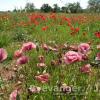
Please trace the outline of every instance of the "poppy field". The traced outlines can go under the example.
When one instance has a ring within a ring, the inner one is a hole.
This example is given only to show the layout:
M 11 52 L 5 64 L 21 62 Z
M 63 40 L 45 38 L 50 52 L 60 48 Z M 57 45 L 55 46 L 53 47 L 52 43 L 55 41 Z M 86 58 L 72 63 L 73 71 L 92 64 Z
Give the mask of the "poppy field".
M 100 100 L 100 14 L 79 14 L 47 13 L 49 14 L 41 13 L 0 13 L 0 100 Z

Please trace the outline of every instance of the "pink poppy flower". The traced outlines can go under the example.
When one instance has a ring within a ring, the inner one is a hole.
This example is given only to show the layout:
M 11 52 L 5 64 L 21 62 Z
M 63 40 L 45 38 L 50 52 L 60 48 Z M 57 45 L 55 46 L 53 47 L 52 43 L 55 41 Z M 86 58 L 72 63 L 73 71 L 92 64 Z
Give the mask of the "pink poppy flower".
M 22 55 L 22 50 L 17 50 L 16 52 L 15 50 L 14 57 L 14 58 L 18 58 L 22 56 L 23 54 Z
M 47 51 L 48 49 L 49 51 L 49 48 L 47 44 L 42 44 L 42 48 Z
M 28 90 L 30 94 L 37 93 L 39 93 L 41 91 L 41 87 L 33 86 L 28 89 Z
M 97 44 L 97 49 L 100 50 L 100 43 L 98 46 Z
M 59 50 L 55 48 L 54 48 L 50 46 L 49 47 L 48 46 L 49 50 L 57 52 Z
M 1 48 L 0 49 L 0 62 L 4 61 L 7 57 L 7 53 L 5 49 Z
M 100 60 L 100 53 L 97 53 L 97 55 L 95 59 L 96 60 Z
M 91 72 L 91 65 L 90 64 L 86 64 L 86 65 L 80 68 L 80 71 L 83 73 L 87 73 L 87 74 Z
M 81 43 L 78 47 L 78 51 L 81 53 L 86 54 L 90 49 L 90 45 L 87 43 Z
M 74 51 L 78 51 L 78 47 L 75 43 L 74 45 L 70 45 L 69 48 L 69 49 Z
M 10 96 L 9 100 L 16 100 L 18 94 L 18 90 L 14 90 L 10 95 Z
M 18 59 L 17 60 L 17 64 L 19 65 L 28 63 L 28 59 L 29 60 L 27 56 L 22 56 Z
M 45 61 L 45 60 L 44 56 L 40 55 L 38 58 L 38 59 L 40 63 L 44 63 Z
M 32 42 L 27 42 L 29 43 L 24 43 L 22 47 L 22 51 L 28 51 L 34 49 L 36 49 L 36 45 Z
M 82 54 L 82 57 L 83 61 L 86 60 L 88 60 L 88 55 L 86 55 Z
M 46 64 L 44 63 L 39 63 L 38 62 L 37 67 L 42 68 L 46 67 Z
M 68 51 L 64 56 L 64 61 L 66 64 L 70 64 L 75 62 L 83 60 L 82 59 L 82 55 L 77 52 L 73 51 Z
M 35 75 L 36 80 L 40 81 L 42 83 L 47 83 L 49 81 L 50 75 L 47 73 L 43 74 L 40 75 L 36 76 Z

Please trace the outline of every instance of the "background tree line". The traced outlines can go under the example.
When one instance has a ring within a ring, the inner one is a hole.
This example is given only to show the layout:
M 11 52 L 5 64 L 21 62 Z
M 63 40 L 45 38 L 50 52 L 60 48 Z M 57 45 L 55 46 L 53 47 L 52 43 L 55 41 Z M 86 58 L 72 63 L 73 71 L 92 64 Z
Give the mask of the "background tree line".
M 16 12 L 20 12 L 18 11 L 23 12 L 23 11 L 28 12 L 32 12 L 36 11 L 48 13 L 49 12 L 58 12 L 73 13 L 78 13 L 87 12 L 91 12 L 100 13 L 100 0 L 89 0 L 88 3 L 88 5 L 86 9 L 84 9 L 81 7 L 79 2 L 70 3 L 63 5 L 65 6 L 60 7 L 56 4 L 52 5 L 54 6 L 52 7 L 48 4 L 43 4 L 40 9 L 36 9 L 34 5 L 34 3 L 28 3 L 26 4 L 24 9 L 16 9 L 16 8 L 12 11 Z

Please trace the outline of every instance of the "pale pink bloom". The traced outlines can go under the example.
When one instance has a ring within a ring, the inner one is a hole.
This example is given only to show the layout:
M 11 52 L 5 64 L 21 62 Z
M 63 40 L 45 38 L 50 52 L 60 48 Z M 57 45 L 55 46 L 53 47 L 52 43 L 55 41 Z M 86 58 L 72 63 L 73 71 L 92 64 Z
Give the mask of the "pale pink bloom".
M 0 49 L 0 62 L 4 61 L 7 57 L 7 53 L 5 49 L 1 48 Z
M 90 49 L 90 45 L 87 43 L 81 43 L 78 47 L 78 51 L 81 53 L 86 54 Z
M 40 81 L 42 83 L 47 83 L 49 81 L 50 75 L 47 73 L 43 74 L 40 75 L 36 76 L 35 75 L 36 80 Z
M 78 46 L 74 44 L 75 45 L 71 45 L 70 44 L 69 49 L 73 51 L 78 51 Z
M 27 42 L 29 43 L 25 43 L 22 45 L 22 49 L 20 50 L 24 51 L 28 51 L 34 49 L 36 49 L 36 45 L 32 42 Z
M 14 52 L 14 58 L 18 58 L 22 56 L 23 54 L 22 55 L 22 50 L 18 50 Z
M 18 90 L 14 90 L 10 95 L 10 96 L 9 100 L 16 100 L 18 94 Z
M 47 44 L 42 44 L 42 48 L 47 51 L 48 49 L 49 51 L 49 48 Z
M 44 63 L 45 61 L 45 60 L 44 56 L 40 55 L 39 57 L 38 55 L 38 59 L 40 63 Z
M 41 87 L 33 86 L 28 89 L 29 93 L 32 93 L 30 94 L 35 93 L 39 93 L 41 91 Z
M 97 53 L 97 55 L 95 59 L 96 60 L 100 60 L 100 53 Z
M 80 68 L 80 71 L 83 73 L 87 73 L 87 74 L 91 72 L 91 65 L 89 64 L 88 64 L 84 65 L 84 66 Z
M 44 63 L 39 63 L 38 62 L 37 67 L 42 68 L 46 67 L 46 64 Z
M 48 46 L 49 50 L 57 52 L 59 50 L 55 48 L 54 48 L 50 46 L 49 47 Z
M 82 59 L 82 55 L 77 52 L 73 51 L 68 51 L 64 56 L 64 61 L 66 64 L 70 64 L 75 62 L 83 60 Z
M 98 46 L 97 44 L 97 49 L 100 50 L 100 43 Z
M 21 56 L 21 57 L 17 59 L 17 65 L 25 64 L 28 63 L 28 59 L 29 60 L 27 56 Z
M 82 53 L 82 58 L 83 62 L 84 60 L 88 60 L 88 56 L 83 54 Z

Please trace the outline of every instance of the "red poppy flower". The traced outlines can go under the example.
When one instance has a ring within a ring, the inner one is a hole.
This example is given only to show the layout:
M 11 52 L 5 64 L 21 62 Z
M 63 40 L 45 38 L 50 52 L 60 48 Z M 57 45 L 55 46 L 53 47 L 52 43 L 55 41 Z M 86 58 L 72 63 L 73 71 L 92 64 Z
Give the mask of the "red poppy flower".
M 94 33 L 97 38 L 100 38 L 100 32 L 96 32 Z
M 70 23 L 71 21 L 71 19 L 66 17 L 64 17 L 64 20 Z
M 43 29 L 41 30 L 46 31 L 48 28 L 48 26 L 45 26 L 41 28 Z
M 72 27 L 72 25 L 69 21 L 67 25 L 70 27 Z
M 74 31 L 74 27 L 70 27 L 70 30 L 73 31 Z
M 56 18 L 56 14 L 55 13 L 51 13 L 50 18 L 55 20 Z
M 76 27 L 78 28 L 75 28 L 75 32 L 79 32 L 80 28 Z

